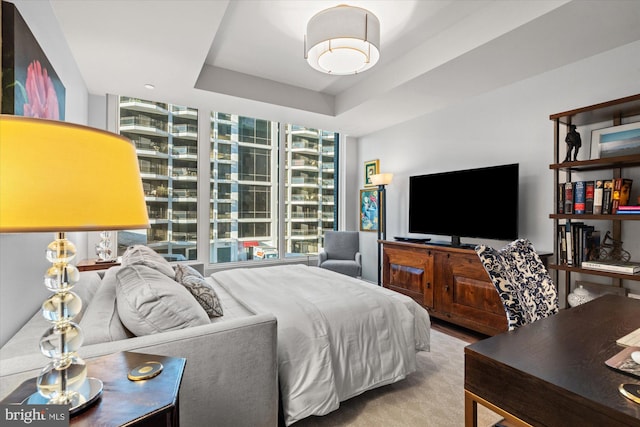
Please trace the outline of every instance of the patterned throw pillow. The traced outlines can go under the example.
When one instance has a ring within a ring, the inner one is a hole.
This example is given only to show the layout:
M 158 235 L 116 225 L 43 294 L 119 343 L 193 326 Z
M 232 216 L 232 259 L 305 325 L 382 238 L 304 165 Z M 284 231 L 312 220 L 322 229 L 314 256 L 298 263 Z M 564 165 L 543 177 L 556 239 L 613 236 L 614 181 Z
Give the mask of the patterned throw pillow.
M 497 250 L 484 245 L 478 245 L 475 249 L 485 269 L 489 275 L 501 298 L 507 315 L 509 330 L 513 330 L 523 325 L 549 316 L 558 312 L 558 297 L 556 287 L 530 241 L 526 239 L 518 239 Z
M 210 317 L 219 317 L 223 316 L 223 310 L 218 297 L 214 290 L 198 272 L 198 275 L 187 275 L 182 277 L 180 282 L 195 298 L 209 316 Z
M 180 283 L 182 283 L 184 278 L 190 276 L 198 277 L 199 278 L 203 278 L 199 271 L 192 267 L 186 264 L 176 264 L 175 267 L 175 280 Z

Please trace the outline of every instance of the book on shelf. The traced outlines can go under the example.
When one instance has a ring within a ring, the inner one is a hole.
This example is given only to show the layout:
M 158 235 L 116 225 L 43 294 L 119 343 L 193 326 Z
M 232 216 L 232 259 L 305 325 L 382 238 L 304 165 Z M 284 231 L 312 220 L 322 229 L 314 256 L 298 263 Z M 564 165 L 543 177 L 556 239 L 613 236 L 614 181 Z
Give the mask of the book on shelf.
M 585 225 L 583 222 L 573 222 L 567 221 L 565 224 L 566 256 L 566 265 L 581 265 L 578 257 L 580 252 L 578 248 L 581 243 L 580 234 L 581 234 L 579 230 Z
M 605 180 L 603 184 L 603 197 L 602 210 L 602 214 L 611 214 L 611 200 L 613 188 L 613 179 L 609 180 Z
M 615 178 L 613 181 L 613 187 L 611 205 L 611 214 L 616 214 L 619 206 L 628 204 L 631 187 L 632 183 L 632 179 L 624 178 Z
M 625 178 L 621 178 L 620 201 L 619 206 L 624 206 L 628 205 L 629 202 L 632 185 L 633 180 L 631 179 Z
M 565 224 L 565 230 L 566 252 L 566 265 L 573 265 L 573 247 L 571 226 L 571 222 L 567 221 Z
M 636 215 L 640 214 L 640 205 L 627 205 L 623 206 L 619 206 L 618 209 L 617 214 L 625 214 Z
M 563 185 L 565 185 L 565 204 L 564 213 L 567 214 L 572 214 L 573 212 L 573 199 L 574 201 L 573 192 L 573 183 L 571 182 L 567 182 Z
M 594 226 L 592 226 L 583 224 L 576 227 L 574 238 L 576 240 L 574 251 L 574 259 L 578 261 L 577 265 L 583 261 L 597 258 L 596 254 L 597 252 L 595 245 L 595 240 L 599 241 L 597 242 L 598 247 L 600 238 L 599 231 L 596 231 Z
M 622 261 L 600 260 L 592 260 L 590 261 L 584 261 L 580 264 L 582 268 L 626 274 L 635 274 L 640 273 L 640 262 Z
M 559 183 L 558 194 L 557 212 L 558 214 L 562 214 L 564 213 L 565 203 L 565 183 Z
M 559 259 L 560 264 L 567 264 L 567 244 L 566 246 L 567 241 L 566 238 L 565 225 L 563 224 L 558 227 L 559 232 L 558 241 L 559 249 L 558 247 Z
M 595 181 L 585 181 L 585 214 L 594 214 L 594 197 L 595 185 Z
M 573 189 L 573 195 L 574 199 L 573 204 L 573 214 L 585 214 L 586 198 L 586 181 L 575 181 Z
M 603 190 L 604 180 L 596 180 L 594 183 L 594 200 L 593 213 L 597 215 L 602 214 L 603 194 Z
M 572 234 L 572 256 L 574 265 L 579 266 L 582 260 L 583 233 L 583 228 L 588 226 L 582 222 L 572 222 L 571 230 Z
M 587 232 L 585 239 L 583 251 L 583 255 L 582 260 L 585 261 L 596 260 L 599 256 L 599 250 L 601 239 L 601 235 L 599 230 L 595 230 L 594 228 L 590 228 Z

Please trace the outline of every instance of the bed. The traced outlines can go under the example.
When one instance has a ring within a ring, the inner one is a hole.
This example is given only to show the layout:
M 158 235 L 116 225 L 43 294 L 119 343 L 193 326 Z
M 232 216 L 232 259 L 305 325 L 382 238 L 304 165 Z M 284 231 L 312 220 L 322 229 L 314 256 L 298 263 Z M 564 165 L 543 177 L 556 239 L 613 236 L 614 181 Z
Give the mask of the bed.
M 371 389 L 401 380 L 416 369 L 416 351 L 429 351 L 430 333 L 430 321 L 427 311 L 409 297 L 364 281 L 323 269 L 301 265 L 288 265 L 254 268 L 240 268 L 213 273 L 208 280 L 227 297 L 231 296 L 248 310 L 257 313 L 273 313 L 278 321 L 278 367 L 280 391 L 285 424 L 290 425 L 311 415 L 324 415 L 337 409 L 341 402 Z

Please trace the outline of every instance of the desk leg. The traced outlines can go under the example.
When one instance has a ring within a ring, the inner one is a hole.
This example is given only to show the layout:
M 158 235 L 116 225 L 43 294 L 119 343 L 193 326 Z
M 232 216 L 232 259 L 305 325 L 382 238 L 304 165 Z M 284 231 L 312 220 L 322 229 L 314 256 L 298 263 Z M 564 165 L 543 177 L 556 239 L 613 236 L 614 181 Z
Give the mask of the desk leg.
M 474 398 L 473 395 L 465 390 L 465 427 L 477 427 L 477 415 L 478 411 L 477 402 Z

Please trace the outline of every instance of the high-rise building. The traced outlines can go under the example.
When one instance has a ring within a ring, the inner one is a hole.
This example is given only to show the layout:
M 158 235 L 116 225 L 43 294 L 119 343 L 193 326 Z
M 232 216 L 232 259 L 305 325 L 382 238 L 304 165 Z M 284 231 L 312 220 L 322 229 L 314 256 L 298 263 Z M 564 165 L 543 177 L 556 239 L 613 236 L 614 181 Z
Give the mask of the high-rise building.
M 208 154 L 198 142 L 198 110 L 191 108 L 125 97 L 120 97 L 120 133 L 133 141 L 136 145 L 151 224 L 150 230 L 119 232 L 119 252 L 132 243 L 145 243 L 171 260 L 198 259 L 197 248 L 198 239 L 209 239 L 209 262 L 216 263 L 316 254 L 325 230 L 334 229 L 336 224 L 336 148 L 338 144 L 338 133 L 219 112 L 210 113 Z M 209 204 L 208 231 L 198 234 L 198 202 Z M 209 181 L 209 200 L 198 200 L 198 185 L 204 185 L 204 180 Z M 209 171 L 198 171 L 198 156 L 208 155 L 210 160 Z M 279 149 L 281 131 L 285 133 L 283 140 L 285 155 L 281 157 Z M 284 168 L 284 182 L 279 182 L 279 167 Z M 284 217 L 284 230 L 279 231 L 280 217 Z M 284 212 L 279 211 L 281 196 L 284 201 Z
M 118 234 L 119 252 L 132 243 L 144 243 L 171 260 L 197 259 L 197 196 L 198 174 L 197 166 L 198 154 L 198 114 L 196 109 L 126 97 L 120 97 L 120 133 L 132 140 L 136 147 L 151 227 L 145 234 L 133 231 Z

